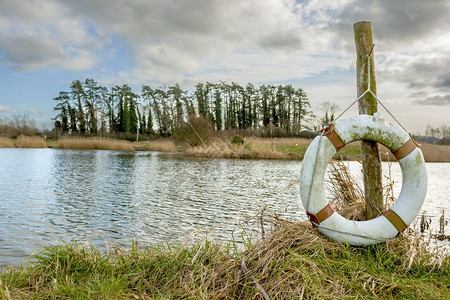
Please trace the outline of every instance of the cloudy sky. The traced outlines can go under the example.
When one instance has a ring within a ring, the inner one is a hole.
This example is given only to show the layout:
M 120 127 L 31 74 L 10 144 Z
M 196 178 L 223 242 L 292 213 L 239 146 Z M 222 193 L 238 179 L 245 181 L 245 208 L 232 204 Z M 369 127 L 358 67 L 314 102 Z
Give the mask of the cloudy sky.
M 132 0 L 0 0 L 0 119 L 25 114 L 43 124 L 52 124 L 54 98 L 62 91 L 68 91 L 71 80 L 92 78 L 104 85 L 129 83 L 137 93 L 142 84 L 158 87 L 178 83 L 185 89 L 189 89 L 199 82 L 216 82 L 220 81 L 261 84 L 289 84 L 305 90 L 314 109 L 323 101 L 334 102 L 344 109 L 356 99 L 355 70 L 355 53 L 353 24 L 362 20 L 372 22 L 378 94 L 381 100 L 404 126 L 413 133 L 423 133 L 427 124 L 434 126 L 450 125 L 450 1 L 444 0 L 377 0 L 318 0 L 304 1 L 282 0 Z M 357 107 L 353 107 L 347 115 L 357 114 Z M 381 109 L 381 115 L 390 120 L 389 116 Z

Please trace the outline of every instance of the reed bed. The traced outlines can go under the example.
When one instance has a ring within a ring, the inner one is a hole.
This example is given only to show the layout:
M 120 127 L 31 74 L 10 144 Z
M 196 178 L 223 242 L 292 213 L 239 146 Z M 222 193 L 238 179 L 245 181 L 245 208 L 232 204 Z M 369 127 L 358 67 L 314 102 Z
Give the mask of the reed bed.
M 426 162 L 450 162 L 450 145 L 442 145 L 426 144 L 422 144 L 419 146 L 423 153 Z
M 45 140 L 41 137 L 33 137 L 21 135 L 17 138 L 16 142 L 16 146 L 19 148 L 47 148 L 47 146 Z
M 14 146 L 14 145 L 11 139 L 4 137 L 0 137 L 0 148 L 13 148 Z
M 245 138 L 244 145 L 236 145 L 227 140 L 217 138 L 206 144 L 196 147 L 189 147 L 185 149 L 186 154 L 190 156 L 210 158 L 227 158 L 250 159 L 295 159 L 299 160 L 303 159 L 305 153 L 312 140 L 308 139 L 284 138 L 258 138 L 251 137 Z M 426 162 L 450 162 L 450 146 L 446 145 L 423 144 L 419 146 L 423 153 Z M 356 160 L 361 159 L 361 141 L 356 141 L 347 145 L 338 152 L 334 157 L 335 159 L 348 160 Z M 395 161 L 396 159 L 388 148 L 383 145 L 379 144 L 380 154 L 381 161 Z
M 128 141 L 122 140 L 118 140 L 107 138 L 62 138 L 58 143 L 58 148 L 63 149 L 81 149 L 88 150 L 86 149 L 95 150 L 106 150 L 129 151 L 134 151 L 132 143 Z
M 225 140 L 217 138 L 211 141 L 210 143 L 196 147 L 189 147 L 184 151 L 190 156 L 213 158 L 224 158 L 247 159 L 295 159 L 299 158 L 299 154 L 294 151 L 285 149 L 295 147 L 302 148 L 306 151 L 307 146 L 311 141 L 304 139 L 284 139 L 270 138 L 264 139 L 263 138 L 246 138 L 243 145 L 235 144 Z
M 145 142 L 137 142 L 133 143 L 134 148 L 137 150 L 148 151 L 169 152 L 177 152 L 177 149 L 175 143 L 171 140 L 155 140 L 157 141 Z

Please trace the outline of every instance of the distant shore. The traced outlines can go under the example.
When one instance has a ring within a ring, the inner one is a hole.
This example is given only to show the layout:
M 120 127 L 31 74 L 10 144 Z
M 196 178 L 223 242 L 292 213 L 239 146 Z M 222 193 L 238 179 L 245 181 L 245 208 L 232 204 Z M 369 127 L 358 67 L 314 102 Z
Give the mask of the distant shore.
M 251 137 L 245 139 L 244 143 L 240 145 L 233 144 L 218 138 L 212 141 L 207 144 L 195 147 L 185 146 L 186 147 L 178 146 L 170 139 L 147 142 L 134 142 L 133 146 L 136 150 L 151 151 L 176 152 L 181 152 L 190 157 L 211 158 L 248 159 L 268 159 L 291 160 L 302 160 L 305 153 L 312 139 L 290 138 L 257 138 Z M 450 145 L 422 144 L 418 146 L 422 150 L 426 162 L 450 162 Z M 345 160 L 357 160 L 361 158 L 360 142 L 354 142 L 341 149 L 333 158 Z M 381 145 L 380 152 L 382 160 L 387 161 L 395 161 L 396 159 L 387 148 Z
M 216 137 L 201 145 L 195 147 L 180 143 L 170 138 L 161 139 L 152 141 L 129 142 L 129 141 L 106 138 L 63 138 L 59 140 L 45 140 L 39 137 L 27 137 L 21 136 L 15 140 L 0 138 L 0 147 L 37 148 L 88 149 L 104 150 L 139 151 L 179 152 L 184 155 L 191 157 L 207 158 L 250 159 L 302 160 L 309 145 L 313 139 L 297 138 L 264 138 L 248 137 L 244 139 L 239 143 L 234 143 L 228 139 L 220 138 Z M 426 162 L 450 162 L 450 145 L 440 145 L 423 143 L 418 146 L 422 150 Z M 340 150 L 334 157 L 335 159 L 350 160 L 357 160 L 361 158 L 361 153 L 360 142 L 353 142 Z M 391 152 L 381 144 L 380 149 L 381 160 L 386 161 L 396 161 Z

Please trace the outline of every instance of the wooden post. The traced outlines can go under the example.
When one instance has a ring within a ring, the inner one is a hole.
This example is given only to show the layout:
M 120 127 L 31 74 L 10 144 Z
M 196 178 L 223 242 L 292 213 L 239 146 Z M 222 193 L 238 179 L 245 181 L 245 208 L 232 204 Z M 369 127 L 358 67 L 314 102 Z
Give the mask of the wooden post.
M 378 216 L 383 210 L 382 170 L 378 146 L 376 142 L 363 140 L 361 150 L 362 154 L 363 176 L 365 193 L 366 211 L 366 215 L 367 219 L 372 219 Z M 370 89 L 376 96 L 376 86 L 374 62 L 374 57 L 371 22 L 362 21 L 353 25 L 354 30 L 357 59 L 356 67 L 357 71 L 357 96 L 359 97 L 368 89 L 370 83 Z M 364 114 L 373 115 L 377 110 L 377 101 L 370 93 L 366 93 L 359 101 L 359 114 Z

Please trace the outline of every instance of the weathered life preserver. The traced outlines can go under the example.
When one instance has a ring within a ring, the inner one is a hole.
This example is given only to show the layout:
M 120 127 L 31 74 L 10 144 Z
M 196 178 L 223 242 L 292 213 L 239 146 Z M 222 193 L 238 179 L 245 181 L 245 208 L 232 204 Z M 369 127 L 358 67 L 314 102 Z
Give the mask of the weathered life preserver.
M 383 242 L 393 239 L 411 224 L 416 217 L 425 199 L 427 187 L 427 176 L 424 159 L 421 151 L 417 146 L 411 136 L 400 127 L 386 122 L 382 119 L 366 115 L 359 115 L 354 117 L 338 121 L 331 125 L 312 141 L 306 152 L 301 166 L 300 177 L 300 192 L 302 203 L 313 225 L 325 235 L 335 240 L 355 245 L 362 245 Z M 401 192 L 397 200 L 388 211 L 374 219 L 365 221 L 354 221 L 346 219 L 333 210 L 325 195 L 324 178 L 328 163 L 336 152 L 347 144 L 357 140 L 371 140 L 381 143 L 391 150 L 401 166 L 403 182 Z

